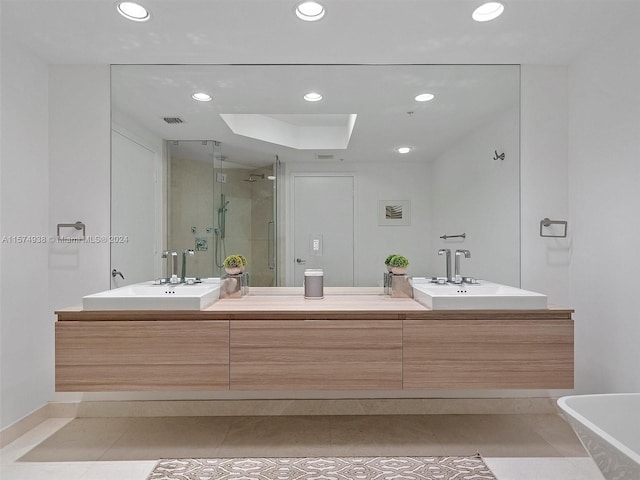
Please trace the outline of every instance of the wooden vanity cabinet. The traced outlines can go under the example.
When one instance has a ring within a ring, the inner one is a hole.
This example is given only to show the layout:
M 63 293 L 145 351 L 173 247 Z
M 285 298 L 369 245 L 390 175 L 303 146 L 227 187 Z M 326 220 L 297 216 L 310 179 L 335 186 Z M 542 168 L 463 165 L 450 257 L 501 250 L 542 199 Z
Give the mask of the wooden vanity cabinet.
M 571 310 L 457 311 L 401 310 L 395 311 L 264 311 L 115 312 L 59 311 L 56 326 L 56 390 L 70 392 L 125 391 L 201 391 L 224 390 L 248 391 L 377 390 L 383 391 L 464 389 L 573 389 L 573 323 Z
M 229 383 L 229 321 L 174 321 L 58 321 L 55 328 L 56 372 L 56 391 L 79 392 L 105 391 L 227 390 Z
M 403 336 L 403 389 L 557 389 L 574 388 L 574 360 L 573 323 L 568 312 L 555 314 L 551 312 L 518 312 L 518 318 L 509 318 L 509 314 L 495 313 L 494 318 L 484 317 L 457 319 L 404 319 Z
M 319 319 L 315 320 L 236 320 L 231 322 L 230 333 L 230 389 L 237 390 L 363 390 L 369 389 L 398 390 L 402 388 L 402 323 L 397 320 L 374 320 Z

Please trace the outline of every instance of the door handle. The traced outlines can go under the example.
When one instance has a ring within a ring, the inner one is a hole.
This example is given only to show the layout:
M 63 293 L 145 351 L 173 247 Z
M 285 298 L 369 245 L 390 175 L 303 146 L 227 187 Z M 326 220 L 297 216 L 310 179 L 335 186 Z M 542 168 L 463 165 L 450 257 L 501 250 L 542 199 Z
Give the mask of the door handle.
M 307 263 L 306 262 L 306 260 L 300 258 L 296 258 L 296 263 L 301 264 Z
M 118 271 L 114 268 L 111 273 L 112 277 L 115 278 L 116 276 L 120 276 L 124 281 L 124 277 L 123 274 L 119 271 Z

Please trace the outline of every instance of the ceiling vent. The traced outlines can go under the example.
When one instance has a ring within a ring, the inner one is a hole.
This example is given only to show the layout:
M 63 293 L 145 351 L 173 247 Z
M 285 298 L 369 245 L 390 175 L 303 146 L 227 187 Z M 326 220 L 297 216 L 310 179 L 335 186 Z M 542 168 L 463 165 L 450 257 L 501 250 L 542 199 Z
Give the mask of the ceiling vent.
M 333 160 L 334 158 L 334 154 L 316 154 L 316 159 L 319 160 Z
M 164 121 L 169 124 L 177 124 L 184 123 L 184 121 L 179 117 L 163 117 Z

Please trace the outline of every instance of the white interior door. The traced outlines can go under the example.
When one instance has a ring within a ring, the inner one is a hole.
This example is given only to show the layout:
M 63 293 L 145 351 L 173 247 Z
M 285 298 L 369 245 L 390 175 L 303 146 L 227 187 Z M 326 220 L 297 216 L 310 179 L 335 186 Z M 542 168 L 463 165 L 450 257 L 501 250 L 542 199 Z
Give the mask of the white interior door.
M 125 279 L 112 276 L 112 288 L 150 280 L 158 277 L 157 266 L 159 262 L 156 239 L 159 228 L 160 202 L 157 196 L 157 187 L 159 179 L 159 158 L 157 154 L 141 144 L 116 131 L 112 131 L 111 233 L 113 237 L 111 247 L 111 269 L 121 272 Z
M 294 246 L 293 250 L 294 286 L 303 285 L 304 270 L 308 268 L 319 268 L 324 271 L 324 286 L 354 286 L 354 176 L 297 175 L 293 178 L 293 228 Z

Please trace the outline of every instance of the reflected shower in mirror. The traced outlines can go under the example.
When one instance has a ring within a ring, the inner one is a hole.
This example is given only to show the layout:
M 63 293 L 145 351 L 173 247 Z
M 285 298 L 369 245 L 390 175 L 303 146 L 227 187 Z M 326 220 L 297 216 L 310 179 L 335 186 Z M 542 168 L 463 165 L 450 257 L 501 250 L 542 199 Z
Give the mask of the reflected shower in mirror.
M 172 140 L 168 144 L 167 243 L 169 249 L 192 248 L 195 254 L 189 261 L 188 276 L 203 278 L 221 276 L 223 272 L 223 261 L 229 254 L 243 254 L 247 259 L 252 286 L 275 286 L 276 277 L 275 262 L 269 255 L 274 251 L 271 234 L 274 224 L 275 183 L 268 179 L 273 177 L 274 166 L 251 168 L 229 162 L 223 154 L 224 145 L 217 141 L 202 141 Z
M 436 253 L 443 248 L 469 250 L 473 255 L 462 264 L 462 274 L 515 286 L 520 284 L 519 174 L 520 68 L 513 65 L 113 65 L 112 70 L 112 109 L 113 129 L 133 131 L 158 151 L 166 186 L 159 205 L 167 224 L 158 231 L 163 249 L 195 248 L 194 276 L 218 276 L 225 254 L 240 253 L 249 258 L 251 285 L 295 286 L 303 268 L 338 268 L 351 271 L 346 275 L 325 272 L 325 284 L 344 277 L 346 286 L 380 286 L 386 256 L 395 252 L 410 258 L 409 275 L 444 276 L 444 259 Z M 193 158 L 174 159 L 174 154 L 193 142 L 207 159 L 201 165 Z M 381 219 L 381 209 L 387 205 L 402 206 L 402 219 Z M 195 91 L 211 94 L 211 102 L 196 102 L 190 97 Z M 311 90 L 322 93 L 322 101 L 306 102 L 303 96 Z M 330 266 L 329 258 L 341 258 L 336 267 Z M 334 251 L 335 246 L 344 246 L 348 251 Z

